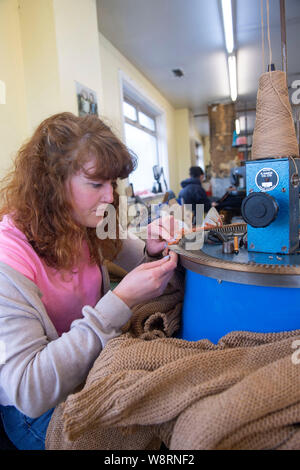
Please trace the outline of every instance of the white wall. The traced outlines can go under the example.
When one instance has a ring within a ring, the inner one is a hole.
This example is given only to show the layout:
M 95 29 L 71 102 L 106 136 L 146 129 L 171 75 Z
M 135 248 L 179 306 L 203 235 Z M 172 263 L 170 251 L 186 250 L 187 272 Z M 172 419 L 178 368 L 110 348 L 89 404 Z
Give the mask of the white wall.
M 75 87 L 75 80 L 80 83 L 95 91 L 100 101 L 102 93 L 101 79 L 100 56 L 98 38 L 97 16 L 95 0 L 53 0 L 55 24 L 55 33 L 58 62 L 58 67 L 60 91 L 60 110 L 68 110 L 78 114 Z
M 160 109 L 163 115 L 165 129 L 166 147 L 166 152 L 168 161 L 170 188 L 177 192 L 179 187 L 178 182 L 178 165 L 176 151 L 175 120 L 174 121 L 175 113 L 174 109 L 164 97 L 152 84 L 148 79 L 144 76 L 101 34 L 99 35 L 102 83 L 103 91 L 102 103 L 100 103 L 101 112 L 108 120 L 108 124 L 112 125 L 117 134 L 123 138 L 123 115 L 121 99 L 122 93 L 122 77 L 125 77 L 128 82 L 155 107 Z
M 26 109 L 29 126 L 30 135 L 40 122 L 50 115 L 60 111 L 60 95 L 57 52 L 55 36 L 55 21 L 52 0 L 19 0 L 19 14 L 23 56 L 25 83 Z
M 31 131 L 45 118 L 58 112 L 67 111 L 77 113 L 77 106 L 75 80 L 96 91 L 99 96 L 102 92 L 101 85 L 101 76 L 95 0 L 19 0 L 20 4 L 19 10 L 23 53 L 26 90 L 26 105 Z
M 25 100 L 25 87 L 23 65 L 22 47 L 20 29 L 18 4 L 17 0 L 0 0 L 0 79 L 6 84 L 6 104 L 0 104 L 0 176 L 2 176 L 11 165 L 11 162 L 16 152 L 28 133 L 28 125 Z
M 190 119 L 190 114 L 187 108 L 175 110 L 175 125 L 176 145 L 178 165 L 178 173 L 181 181 L 189 176 L 189 169 L 192 164 L 191 153 L 191 142 Z

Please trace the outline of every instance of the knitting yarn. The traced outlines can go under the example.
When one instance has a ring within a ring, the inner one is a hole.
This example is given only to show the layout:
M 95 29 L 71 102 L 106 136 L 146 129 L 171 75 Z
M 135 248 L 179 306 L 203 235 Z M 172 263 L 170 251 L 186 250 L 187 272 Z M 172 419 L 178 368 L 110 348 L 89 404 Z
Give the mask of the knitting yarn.
M 279 157 L 298 156 L 299 151 L 289 99 L 286 77 L 285 73 L 281 71 L 271 71 L 262 74 L 259 80 L 259 87 L 257 96 L 256 113 L 256 122 L 253 137 L 252 152 L 251 159 L 262 159 L 272 157 Z

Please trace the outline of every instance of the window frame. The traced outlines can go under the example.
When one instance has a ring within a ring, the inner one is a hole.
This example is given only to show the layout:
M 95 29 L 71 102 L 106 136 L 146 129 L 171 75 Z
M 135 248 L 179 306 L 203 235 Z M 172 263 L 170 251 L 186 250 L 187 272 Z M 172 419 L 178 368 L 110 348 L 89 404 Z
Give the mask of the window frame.
M 124 110 L 123 111 L 123 115 L 125 123 L 127 123 L 151 135 L 156 139 L 157 152 L 158 162 L 159 160 L 158 143 L 157 126 L 156 119 L 156 115 L 152 114 L 148 109 L 128 96 L 128 95 L 124 94 L 123 98 L 123 102 L 125 102 L 134 107 L 136 111 L 137 116 L 137 120 L 136 121 L 132 120 L 126 116 L 125 117 Z M 154 121 L 154 124 L 155 130 L 153 131 L 139 123 L 139 112 L 141 112 Z
M 171 184 L 170 179 L 169 143 L 168 137 L 167 112 L 166 107 L 153 98 L 151 92 L 145 90 L 143 86 L 138 82 L 134 81 L 130 75 L 120 68 L 118 71 L 119 87 L 119 98 L 120 116 L 122 123 L 122 139 L 126 144 L 125 117 L 123 110 L 123 102 L 128 101 L 129 103 L 140 104 L 143 112 L 155 119 L 157 152 L 156 158 L 157 160 L 154 164 L 161 165 L 164 169 L 164 174 L 169 188 Z M 127 123 L 134 126 L 135 122 L 131 123 L 128 119 Z M 150 130 L 142 128 L 146 133 Z

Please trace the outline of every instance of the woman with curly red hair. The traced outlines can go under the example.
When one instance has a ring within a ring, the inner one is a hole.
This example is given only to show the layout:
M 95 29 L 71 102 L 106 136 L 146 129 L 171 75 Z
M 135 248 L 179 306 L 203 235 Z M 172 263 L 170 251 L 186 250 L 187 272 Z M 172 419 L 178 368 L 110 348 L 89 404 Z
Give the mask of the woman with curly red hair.
M 144 242 L 138 239 L 111 239 L 99 240 L 95 229 L 103 221 L 106 208 L 111 204 L 118 210 L 117 178 L 126 178 L 135 166 L 135 160 L 126 147 L 97 116 L 78 117 L 70 113 L 59 113 L 42 122 L 31 138 L 20 150 L 16 158 L 14 170 L 4 179 L 1 191 L 0 226 L 0 340 L 5 346 L 5 360 L 0 366 L 0 409 L 5 431 L 18 449 L 44 449 L 46 432 L 54 407 L 60 403 L 84 381 L 96 358 L 109 339 L 121 334 L 121 328 L 130 319 L 132 306 L 162 294 L 177 265 L 176 255 L 172 252 L 169 257 L 146 263 L 145 253 L 153 257 L 161 253 L 165 242 L 155 237 Z M 103 262 L 110 259 L 130 271 L 112 292 L 105 286 L 106 271 Z M 162 228 L 165 240 L 172 237 Z

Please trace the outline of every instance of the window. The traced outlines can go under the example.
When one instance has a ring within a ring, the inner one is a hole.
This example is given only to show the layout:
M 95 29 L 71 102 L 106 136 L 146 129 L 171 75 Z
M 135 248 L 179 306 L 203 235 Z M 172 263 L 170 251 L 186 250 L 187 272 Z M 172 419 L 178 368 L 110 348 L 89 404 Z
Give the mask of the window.
M 196 142 L 195 145 L 196 163 L 196 165 L 201 167 L 203 170 L 203 171 L 205 170 L 204 165 L 204 156 L 203 147 L 201 143 Z
M 157 137 L 156 118 L 155 114 L 150 111 L 140 104 L 125 95 L 123 105 L 123 111 L 125 123 L 125 138 L 127 147 L 137 155 L 138 159 L 138 165 L 136 170 L 129 175 L 129 182 L 133 184 L 133 188 L 135 193 L 146 190 L 151 190 L 154 182 L 153 170 L 153 166 L 159 164 L 158 147 Z

